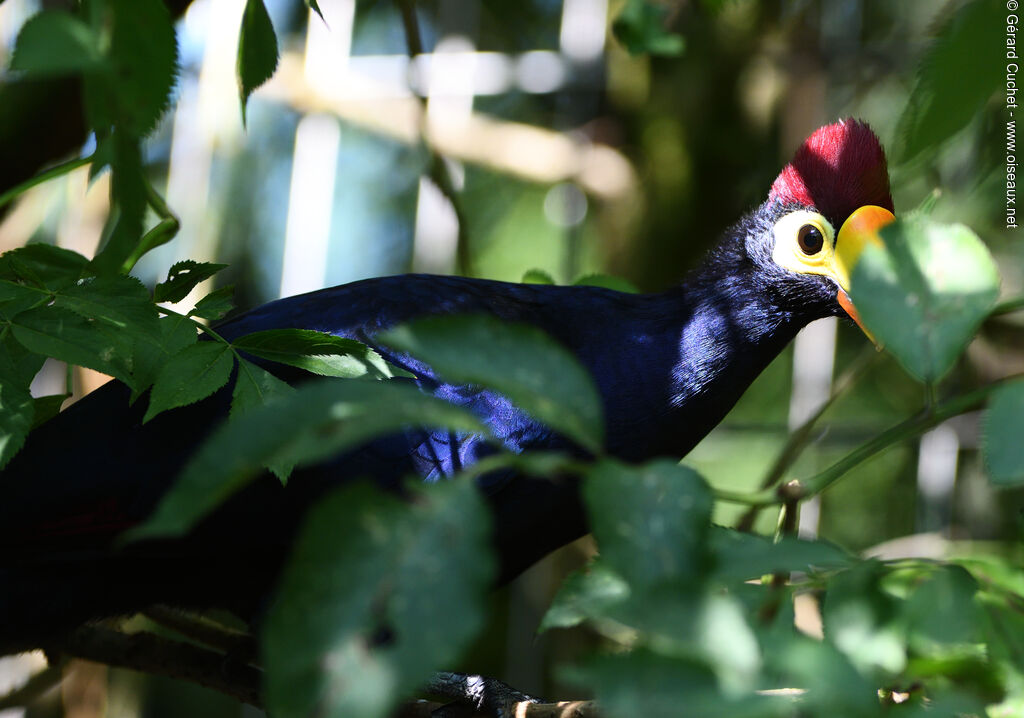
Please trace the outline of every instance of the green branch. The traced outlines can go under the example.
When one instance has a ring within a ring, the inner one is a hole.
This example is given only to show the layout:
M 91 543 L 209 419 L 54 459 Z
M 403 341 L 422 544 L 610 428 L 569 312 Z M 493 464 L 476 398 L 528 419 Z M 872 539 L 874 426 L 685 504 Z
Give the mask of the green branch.
M 1014 375 L 983 386 L 975 390 L 935 405 L 928 411 L 923 412 L 883 432 L 851 452 L 828 468 L 804 481 L 790 481 L 777 488 L 760 490 L 755 492 L 738 492 L 718 489 L 714 492 L 718 500 L 755 506 L 766 506 L 802 500 L 821 493 L 857 465 L 888 447 L 919 435 L 952 417 L 979 408 L 993 391 L 1022 375 Z
M 0 195 L 0 209 L 4 206 L 23 193 L 36 186 L 50 180 L 68 173 L 93 161 L 94 154 L 83 158 L 77 158 L 55 166 L 23 182 Z
M 128 274 L 138 261 L 148 252 L 172 240 L 180 230 L 180 222 L 176 215 L 170 209 L 165 200 L 153 187 L 150 181 L 144 177 L 144 184 L 147 202 L 161 220 L 157 225 L 144 234 L 122 265 L 122 273 Z
M 420 104 L 420 141 L 429 154 L 428 177 L 452 206 L 457 222 L 456 264 L 458 273 L 465 275 L 471 274 L 471 259 L 469 253 L 466 217 L 461 205 L 458 192 L 444 159 L 431 144 L 427 135 L 427 106 L 424 98 L 417 94 Z M 415 0 L 397 0 L 403 23 L 409 58 L 413 60 L 424 52 L 415 6 Z

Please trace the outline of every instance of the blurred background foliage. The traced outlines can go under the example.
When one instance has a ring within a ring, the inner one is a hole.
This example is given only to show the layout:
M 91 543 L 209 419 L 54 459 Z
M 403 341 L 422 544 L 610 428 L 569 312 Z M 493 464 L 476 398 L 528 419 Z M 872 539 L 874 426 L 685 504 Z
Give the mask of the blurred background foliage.
M 399 10 L 389 1 L 319 0 L 325 21 L 293 0 L 266 0 L 283 55 L 277 76 L 249 100 L 246 129 L 241 125 L 233 72 L 242 0 L 171 2 L 181 52 L 175 106 L 144 145 L 146 172 L 183 222 L 178 239 L 146 256 L 134 273 L 152 286 L 174 260 L 187 258 L 230 263 L 215 281 L 234 285 L 242 309 L 293 293 L 370 277 L 411 271 L 454 272 L 457 235 L 450 205 L 426 178 L 430 157 L 410 116 L 410 83 L 427 98 L 430 143 L 444 156 L 457 188 L 472 275 L 516 282 L 535 269 L 564 284 L 596 272 L 622 277 L 645 292 L 678 282 L 733 221 L 763 200 L 777 172 L 807 133 L 841 116 L 868 120 L 888 148 L 896 214 L 933 200 L 936 219 L 967 224 L 983 238 L 998 262 L 1005 297 L 1024 292 L 1024 244 L 1003 226 L 1004 109 L 1000 99 L 1002 14 L 999 3 L 866 0 L 668 0 L 660 5 L 618 0 L 423 1 L 416 4 L 431 73 L 420 60 L 411 70 Z M 754 489 L 794 429 L 820 406 L 850 367 L 864 366 L 858 382 L 829 407 L 793 474 L 811 475 L 921 405 L 923 389 L 888 355 L 876 354 L 855 326 L 821 321 L 773 363 L 724 422 L 685 460 L 718 488 Z M 900 551 L 935 557 L 977 541 L 1020 539 L 1024 492 L 992 489 L 979 456 L 979 418 L 971 413 L 863 463 L 801 515 L 800 532 L 829 539 L 853 551 L 887 552 L 884 542 L 902 540 Z M 550 667 L 570 662 L 602 640 L 585 627 L 534 635 L 563 574 L 594 551 L 585 539 L 547 559 L 493 598 L 488 631 L 465 661 L 472 671 L 496 675 L 524 691 L 562 698 L 575 694 Z M 40 240 L 93 254 L 109 207 L 104 175 L 90 185 L 84 170 L 31 191 L 0 218 L 0 250 Z M 193 686 L 96 668 L 64 689 L 68 715 L 207 716 L 253 712 Z M 943 382 L 952 391 L 1024 369 L 1024 329 L 1018 314 L 992 318 Z M 12 75 L 0 78 L 0 193 L 30 176 L 42 150 L 24 138 L 33 107 L 34 89 Z M 47 115 L 42 142 L 73 151 L 79 101 L 73 87 L 54 81 L 46 91 L 69 108 L 66 117 Z M 7 0 L 0 5 L 0 66 L 6 67 L 19 28 L 39 7 L 61 7 L 55 0 Z M 36 380 L 39 394 L 57 393 L 64 370 L 55 365 Z M 718 504 L 715 521 L 734 524 L 744 508 Z M 773 531 L 776 512 L 763 511 L 754 527 Z M 84 369 L 77 374 L 80 393 L 99 381 Z M 59 700 L 31 711 L 31 715 L 59 715 Z

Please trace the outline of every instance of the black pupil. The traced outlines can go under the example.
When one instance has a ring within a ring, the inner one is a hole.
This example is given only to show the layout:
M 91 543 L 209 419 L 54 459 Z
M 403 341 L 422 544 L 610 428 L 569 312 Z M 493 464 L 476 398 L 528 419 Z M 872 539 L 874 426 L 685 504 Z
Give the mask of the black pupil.
M 799 229 L 798 239 L 799 245 L 803 252 L 809 255 L 814 254 L 820 251 L 823 245 L 823 237 L 821 231 L 816 227 L 812 225 L 804 225 Z

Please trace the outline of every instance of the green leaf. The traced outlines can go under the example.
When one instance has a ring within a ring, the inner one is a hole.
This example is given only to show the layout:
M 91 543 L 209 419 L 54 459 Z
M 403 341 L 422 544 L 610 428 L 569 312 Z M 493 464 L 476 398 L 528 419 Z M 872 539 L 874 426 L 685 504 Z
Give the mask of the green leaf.
M 549 285 L 555 285 L 556 283 L 553 277 L 547 272 L 538 268 L 534 268 L 525 272 L 521 280 L 523 283 Z
M 54 304 L 72 311 L 86 318 L 106 323 L 119 329 L 146 334 L 155 338 L 160 334 L 157 312 L 144 285 L 134 277 L 115 275 L 104 277 L 83 279 L 79 283 L 61 290 L 56 296 Z
M 143 419 L 144 424 L 163 411 L 191 404 L 207 397 L 227 383 L 234 365 L 234 355 L 229 346 L 216 342 L 200 342 L 185 348 L 171 358 L 158 373 L 153 386 L 147 411 Z
M 277 39 L 268 13 L 262 0 L 247 0 L 240 30 L 237 61 L 237 71 L 243 126 L 246 121 L 246 106 L 250 94 L 273 75 L 278 63 L 278 48 Z
M 114 19 L 109 52 L 115 71 L 111 81 L 111 88 L 118 98 L 117 121 L 119 130 L 126 130 L 136 137 L 143 137 L 155 128 L 160 118 L 169 106 L 178 68 L 177 42 L 169 11 L 163 0 L 107 0 L 111 3 Z
M 776 542 L 765 537 L 714 526 L 710 535 L 712 548 L 715 559 L 715 576 L 726 581 L 744 581 L 773 573 L 798 571 L 807 572 L 815 567 L 832 567 L 848 565 L 854 558 L 835 545 L 822 541 L 809 541 L 787 536 Z
M 972 120 L 1003 83 L 1001 72 L 1007 61 L 1003 59 L 1003 25 L 1000 21 L 1001 4 L 995 0 L 975 0 L 961 6 L 943 27 L 922 60 L 913 89 L 897 126 L 894 158 L 904 163 L 927 151 L 932 153 L 946 140 Z
M 173 264 L 168 273 L 168 279 L 164 282 L 157 284 L 154 290 L 154 301 L 175 303 L 184 300 L 189 293 L 201 282 L 211 277 L 226 267 L 226 264 L 218 264 L 185 260 Z
M 34 408 L 34 412 L 31 429 L 35 429 L 59 414 L 62 406 L 67 399 L 71 398 L 71 393 L 56 394 L 33 398 Z
M 264 369 L 242 358 L 239 362 L 238 374 L 234 387 L 231 408 L 231 416 L 236 417 L 255 408 L 263 406 L 275 400 L 292 393 L 293 388 Z
M 574 572 L 563 580 L 556 595 L 541 622 L 538 633 L 554 628 L 568 628 L 579 624 L 588 619 L 596 618 L 605 614 L 609 608 L 626 600 L 630 594 L 629 586 L 624 580 L 599 561 L 595 561 L 586 567 Z
M 903 670 L 906 664 L 906 648 L 904 632 L 898 621 L 896 601 L 881 590 L 880 583 L 883 574 L 881 565 L 875 562 L 867 561 L 839 574 L 829 581 L 822 609 L 825 637 L 845 654 L 860 671 L 868 675 L 877 671 L 882 679 L 887 679 Z
M 665 56 L 680 56 L 685 48 L 684 37 L 666 29 L 666 23 L 669 19 L 669 6 L 652 0 L 627 0 L 613 24 L 613 34 L 632 55 L 647 54 Z
M 34 410 L 34 402 L 27 388 L 9 380 L 0 373 L 0 467 L 5 466 L 21 448 L 33 424 Z
M 306 0 L 307 6 L 319 16 L 322 22 L 323 21 L 326 25 L 326 21 L 317 1 L 318 0 Z
M 780 685 L 807 690 L 798 703 L 801 709 L 814 716 L 841 716 L 845 718 L 881 718 L 883 714 L 877 695 L 878 687 L 859 673 L 847 658 L 828 641 L 818 641 L 799 634 L 791 635 L 786 640 L 778 640 L 764 654 L 772 670 L 781 676 Z
M 998 293 L 999 275 L 988 249 L 972 231 L 961 225 L 941 225 L 921 217 L 911 217 L 892 223 L 880 231 L 884 246 L 868 244 L 854 268 L 851 279 L 851 298 L 865 324 L 911 374 L 923 381 L 934 382 L 949 370 L 995 302 Z
M 11 70 L 23 71 L 37 76 L 56 75 L 90 72 L 102 68 L 104 63 L 99 39 L 89 26 L 69 13 L 57 10 L 39 12 L 28 20 L 19 32 L 10 66 Z
M 369 376 L 387 378 L 391 375 L 387 365 L 377 352 L 357 341 L 312 330 L 296 329 L 281 329 L 257 332 L 243 336 L 233 341 L 233 346 L 238 350 L 269 360 L 294 366 L 319 375 L 346 378 Z
M 304 718 L 311 715 L 383 718 L 436 670 L 451 666 L 484 622 L 484 597 L 495 571 L 488 549 L 489 512 L 471 481 L 455 481 L 416 490 L 417 500 L 410 504 L 361 486 L 342 489 L 315 506 L 301 532 L 264 626 L 267 709 L 280 718 Z M 380 641 L 381 632 L 388 631 L 389 640 Z
M 212 321 L 220 319 L 234 307 L 233 299 L 234 285 L 228 285 L 212 292 L 197 302 L 190 315 Z
M 176 354 L 197 342 L 197 329 L 189 318 L 177 315 L 164 316 L 158 320 L 160 332 L 157 336 L 145 335 L 138 337 L 135 343 L 133 353 L 133 372 L 136 382 L 131 401 L 135 401 L 139 395 L 152 385 L 161 369 Z
M 441 377 L 450 382 L 482 385 L 501 393 L 532 416 L 591 451 L 600 452 L 603 433 L 601 400 L 592 379 L 572 354 L 539 329 L 528 325 L 506 323 L 485 315 L 427 316 L 377 335 L 383 344 L 410 354 L 431 366 Z
M 17 341 L 32 352 L 56 358 L 67 363 L 91 368 L 119 379 L 130 386 L 135 385 L 131 375 L 132 361 L 131 336 L 106 324 L 88 319 L 61 307 L 45 306 L 21 313 L 12 320 L 12 332 Z
M 39 305 L 49 303 L 52 296 L 49 291 L 9 281 L 0 279 L 0 315 L 5 319 L 10 319 L 22 312 Z
M 308 465 L 359 447 L 374 438 L 395 433 L 411 426 L 440 427 L 486 435 L 486 428 L 470 413 L 445 401 L 426 395 L 413 386 L 394 382 L 368 382 L 327 379 L 308 382 L 286 396 L 266 406 L 251 409 L 218 428 L 189 461 L 178 480 L 146 524 L 129 533 L 133 538 L 179 535 L 259 474 L 264 466 Z
M 0 257 L 0 278 L 13 282 L 24 282 L 34 287 L 52 290 L 58 290 L 74 284 L 86 274 L 89 262 L 84 256 L 75 252 L 50 245 L 39 243 L 35 243 L 3 253 Z
M 583 488 L 591 529 L 598 542 L 601 558 L 633 585 L 647 585 L 668 580 L 683 581 L 695 579 L 705 570 L 707 561 L 706 551 L 712 504 L 712 495 L 704 480 L 691 469 L 667 460 L 656 460 L 640 466 L 629 466 L 610 460 L 604 460 L 594 465 L 587 475 Z
M 607 274 L 594 273 L 582 276 L 575 281 L 573 285 L 580 286 L 595 286 L 626 293 L 639 293 L 639 289 L 633 284 L 627 280 Z
M 961 643 L 974 642 L 977 636 L 977 627 L 979 620 L 978 608 L 973 599 L 979 586 L 972 576 L 961 566 L 940 566 L 915 587 L 902 609 L 906 617 L 910 638 L 918 642 L 931 643 Z
M 991 399 L 985 416 L 983 436 L 983 454 L 990 479 L 994 484 L 1002 486 L 1018 486 L 1024 483 L 1024 443 L 1021 439 L 1020 429 L 1024 424 L 1024 379 L 1008 383 L 996 390 Z
M 691 658 L 667 657 L 644 650 L 635 650 L 630 653 L 601 656 L 590 660 L 580 667 L 565 671 L 565 679 L 588 687 L 595 691 L 602 715 L 611 718 L 678 718 L 682 716 L 689 718 L 745 718 L 794 715 L 791 700 L 770 696 L 752 696 L 732 697 L 719 691 L 716 675 L 707 665 Z

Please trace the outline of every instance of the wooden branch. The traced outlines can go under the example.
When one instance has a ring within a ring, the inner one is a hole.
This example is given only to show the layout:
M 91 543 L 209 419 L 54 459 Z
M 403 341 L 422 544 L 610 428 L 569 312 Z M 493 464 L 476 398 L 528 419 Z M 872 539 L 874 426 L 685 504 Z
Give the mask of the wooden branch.
M 256 663 L 259 655 L 257 643 L 254 637 L 249 634 L 228 628 L 215 621 L 166 606 L 156 605 L 144 611 L 143 615 L 158 624 L 187 638 L 222 652 L 243 663 Z
M 517 704 L 514 714 L 515 718 L 600 718 L 601 715 L 595 701 L 563 701 L 554 703 L 523 703 Z M 414 701 L 404 704 L 391 718 L 431 718 L 433 712 L 445 704 L 429 701 Z M 467 714 L 464 718 L 494 718 L 485 714 L 479 713 Z
M 162 638 L 152 633 L 142 632 L 130 634 L 90 625 L 81 627 L 57 643 L 46 648 L 48 654 L 60 654 L 157 675 L 185 680 L 228 695 L 242 702 L 262 708 L 260 688 L 262 671 L 232 657 L 185 643 Z

